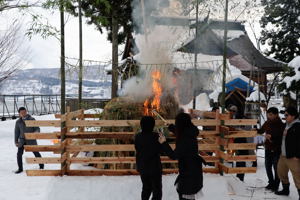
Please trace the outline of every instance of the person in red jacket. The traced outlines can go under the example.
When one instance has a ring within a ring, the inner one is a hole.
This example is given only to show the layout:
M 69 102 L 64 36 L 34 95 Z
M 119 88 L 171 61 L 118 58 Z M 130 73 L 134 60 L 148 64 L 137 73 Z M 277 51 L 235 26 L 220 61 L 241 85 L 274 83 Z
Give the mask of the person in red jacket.
M 267 110 L 267 120 L 263 125 L 258 131 L 259 135 L 265 133 L 265 166 L 268 179 L 268 184 L 266 187 L 266 189 L 274 191 L 277 191 L 280 183 L 280 180 L 277 173 L 277 166 L 279 159 L 281 151 L 281 144 L 283 132 L 285 126 L 284 124 L 279 117 L 279 112 L 277 108 L 273 107 L 272 107 Z

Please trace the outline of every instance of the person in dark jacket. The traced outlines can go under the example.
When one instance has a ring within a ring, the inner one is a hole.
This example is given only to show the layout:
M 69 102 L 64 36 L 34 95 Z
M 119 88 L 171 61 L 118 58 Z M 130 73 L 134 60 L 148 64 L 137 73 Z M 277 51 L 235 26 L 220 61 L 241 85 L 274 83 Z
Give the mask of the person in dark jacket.
M 295 184 L 299 194 L 299 200 L 300 200 L 300 120 L 298 119 L 299 115 L 297 109 L 292 107 L 286 108 L 285 114 L 286 122 L 286 126 L 283 133 L 281 148 L 281 155 L 279 160 L 277 169 L 278 171 L 278 175 L 282 183 L 283 190 L 276 192 L 277 195 L 289 195 L 290 191 L 289 190 L 290 183 L 289 182 L 288 172 L 291 171 Z
M 285 125 L 284 124 L 279 117 L 279 112 L 277 108 L 273 107 L 272 107 L 267 110 L 267 120 L 260 129 L 257 130 L 259 134 L 261 134 L 265 133 L 265 166 L 268 179 L 268 184 L 265 188 L 273 191 L 277 191 L 280 183 L 280 180 L 277 174 L 277 166 L 279 159 L 281 151 L 281 145 L 282 137 Z M 273 170 L 274 168 L 274 172 L 273 174 Z
M 136 162 L 137 170 L 140 174 L 141 180 L 143 185 L 142 187 L 141 200 L 148 200 L 152 194 L 152 200 L 162 200 L 162 166 L 160 158 L 161 149 L 161 145 L 158 140 L 160 134 L 153 132 L 153 130 L 155 125 L 155 121 L 153 117 L 145 116 L 141 119 L 140 124 L 142 131 L 136 135 L 135 140 L 136 158 Z
M 18 147 L 17 157 L 18 169 L 15 173 L 18 174 L 22 172 L 23 172 L 23 165 L 22 156 L 24 152 L 24 145 L 37 145 L 37 141 L 35 140 L 26 140 L 25 135 L 25 133 L 30 133 L 37 132 L 41 131 L 39 127 L 26 127 L 25 122 L 27 120 L 36 120 L 28 114 L 26 108 L 22 107 L 21 106 L 18 110 L 20 118 L 16 121 L 15 128 L 14 133 L 15 131 L 15 136 L 14 138 L 15 142 L 15 146 Z M 36 158 L 37 157 L 41 157 L 41 154 L 38 152 L 33 152 Z M 40 164 L 40 169 L 44 169 L 44 164 Z
M 178 160 L 179 174 L 175 182 L 179 196 L 179 200 L 191 199 L 195 199 L 195 195 L 201 190 L 203 186 L 203 182 L 202 163 L 205 162 L 199 154 L 197 137 L 199 133 L 198 128 L 191 123 L 191 117 L 185 113 L 181 113 L 176 116 L 175 125 L 170 125 L 169 130 L 175 134 L 176 138 L 176 147 L 174 151 L 171 148 L 167 142 L 165 137 L 161 133 L 160 136 L 159 141 L 163 146 L 164 151 L 171 159 Z

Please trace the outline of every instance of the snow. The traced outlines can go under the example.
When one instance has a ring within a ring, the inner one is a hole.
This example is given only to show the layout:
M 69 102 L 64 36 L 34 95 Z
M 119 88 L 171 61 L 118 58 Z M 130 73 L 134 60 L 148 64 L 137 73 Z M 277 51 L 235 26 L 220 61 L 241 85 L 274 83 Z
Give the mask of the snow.
M 196 108 L 197 110 L 206 111 L 210 111 L 211 109 L 208 95 L 206 93 L 202 93 L 196 97 Z M 187 112 L 188 112 L 188 110 L 193 108 L 193 99 L 189 104 L 185 105 L 181 105 L 182 108 Z
M 296 82 L 300 80 L 300 56 L 298 56 L 294 58 L 288 65 L 289 67 L 294 68 L 295 74 L 294 76 L 287 76 L 283 79 L 283 83 L 284 82 L 286 83 L 286 87 L 289 88 L 290 88 L 291 85 L 295 80 Z
M 130 176 L 110 177 L 106 176 L 92 177 L 27 177 L 25 173 L 16 175 L 12 171 L 17 169 L 16 158 L 16 154 L 17 150 L 13 141 L 13 132 L 15 120 L 0 122 L 0 150 L 1 154 L 0 159 L 0 200 L 12 200 L 20 198 L 23 200 L 112 200 L 136 200 L 140 199 L 140 194 L 142 186 L 139 176 Z M 226 175 L 222 176 L 215 174 L 204 174 L 204 187 L 201 193 L 197 199 L 206 200 L 250 200 L 273 199 L 288 200 L 297 199 L 298 195 L 291 177 L 290 176 L 291 186 L 291 193 L 289 197 L 280 197 L 266 191 L 263 187 L 267 184 L 265 171 L 264 167 L 263 150 L 259 150 L 258 155 L 258 170 L 256 174 L 246 174 L 245 179 L 245 183 L 240 182 L 234 175 Z M 173 200 L 178 198 L 174 184 L 177 175 L 167 175 L 163 177 L 163 200 Z M 55 120 L 54 115 L 48 115 L 44 116 L 36 116 L 35 118 L 41 120 Z M 42 127 L 41 132 L 49 132 L 56 131 L 58 128 L 52 128 Z M 38 165 L 29 165 L 24 162 L 24 169 L 37 169 Z M 33 157 L 32 153 L 25 152 L 23 157 Z M 47 169 L 52 169 L 56 167 L 48 164 L 44 167 Z M 49 144 L 49 141 L 41 140 L 38 144 Z M 52 154 L 43 152 L 42 156 L 49 156 Z
M 259 94 L 260 96 L 260 100 L 262 101 L 266 101 L 266 97 L 265 96 L 262 92 L 258 92 L 258 90 L 257 90 L 253 92 L 252 92 L 249 97 L 246 98 L 247 101 L 256 102 L 260 101 L 259 100 Z

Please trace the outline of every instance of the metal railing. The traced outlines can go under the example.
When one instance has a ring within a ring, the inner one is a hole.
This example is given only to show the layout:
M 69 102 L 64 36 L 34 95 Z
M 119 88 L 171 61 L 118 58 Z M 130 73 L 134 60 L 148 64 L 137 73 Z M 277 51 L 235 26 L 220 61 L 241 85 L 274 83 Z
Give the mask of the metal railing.
M 13 118 L 18 117 L 18 108 L 22 107 L 26 108 L 29 114 L 34 115 L 40 115 L 51 114 L 60 113 L 60 95 L 0 95 L 0 118 L 3 120 L 7 118 Z

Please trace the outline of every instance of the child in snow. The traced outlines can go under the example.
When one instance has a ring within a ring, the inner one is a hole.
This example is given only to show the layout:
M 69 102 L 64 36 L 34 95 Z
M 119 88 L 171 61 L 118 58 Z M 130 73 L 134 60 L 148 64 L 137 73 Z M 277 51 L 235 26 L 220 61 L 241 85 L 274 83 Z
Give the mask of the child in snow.
M 140 174 L 141 180 L 143 185 L 142 187 L 141 200 L 148 200 L 152 194 L 152 200 L 162 200 L 162 167 L 160 158 L 161 148 L 161 144 L 158 142 L 159 134 L 154 132 L 153 131 L 155 125 L 155 121 L 153 117 L 145 116 L 141 119 L 140 124 L 142 131 L 136 135 L 135 139 L 136 159 L 137 170 Z

